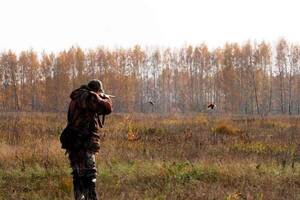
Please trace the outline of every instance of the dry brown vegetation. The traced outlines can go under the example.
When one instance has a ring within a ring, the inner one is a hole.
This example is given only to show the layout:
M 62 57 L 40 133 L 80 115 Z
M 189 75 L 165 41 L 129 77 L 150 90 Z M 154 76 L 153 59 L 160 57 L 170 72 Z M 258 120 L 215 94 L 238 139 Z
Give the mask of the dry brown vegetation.
M 108 117 L 106 127 L 102 130 L 103 137 L 101 153 L 97 156 L 98 178 L 98 191 L 101 199 L 225 199 L 229 200 L 248 199 L 284 199 L 295 200 L 300 199 L 300 152 L 299 117 L 270 117 L 266 118 L 256 117 L 218 117 L 211 115 L 174 116 L 114 114 Z M 72 182 L 67 158 L 60 148 L 59 135 L 66 122 L 65 114 L 15 113 L 1 113 L 0 118 L 0 199 L 8 200 L 13 199 L 19 200 L 52 199 L 71 199 L 72 193 Z

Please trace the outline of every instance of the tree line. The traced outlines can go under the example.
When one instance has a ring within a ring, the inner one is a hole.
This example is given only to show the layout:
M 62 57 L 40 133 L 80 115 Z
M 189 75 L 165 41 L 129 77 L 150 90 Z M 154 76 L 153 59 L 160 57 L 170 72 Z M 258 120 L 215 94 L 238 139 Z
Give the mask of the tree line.
M 107 93 L 117 96 L 114 100 L 114 111 L 119 112 L 142 112 L 147 113 L 152 112 L 167 113 L 206 112 L 208 104 L 213 103 L 217 106 L 215 112 L 241 114 L 300 114 L 300 46 L 289 42 L 281 38 L 276 44 L 272 45 L 264 41 L 259 43 L 249 41 L 242 44 L 234 43 L 227 43 L 221 47 L 210 50 L 205 43 L 195 46 L 189 45 L 179 48 L 143 48 L 137 45 L 127 49 L 120 48 L 116 49 L 111 49 L 100 47 L 96 49 L 84 50 L 79 47 L 75 47 L 56 53 L 38 53 L 33 50 L 23 51 L 17 54 L 11 50 L 0 52 L 0 111 L 31 111 L 54 112 L 66 111 L 69 100 L 69 94 L 74 89 L 94 78 L 101 80 Z

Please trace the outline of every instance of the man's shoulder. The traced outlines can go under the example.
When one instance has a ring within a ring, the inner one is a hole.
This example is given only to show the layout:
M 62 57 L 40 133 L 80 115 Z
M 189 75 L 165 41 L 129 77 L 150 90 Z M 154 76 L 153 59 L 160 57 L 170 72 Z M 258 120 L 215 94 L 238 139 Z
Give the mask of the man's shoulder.
M 88 95 L 90 91 L 87 86 L 84 85 L 72 91 L 70 95 L 70 98 L 73 100 L 78 99 L 83 97 L 81 96 L 85 96 Z
M 93 91 L 89 91 L 89 93 L 88 93 L 91 97 L 100 98 L 99 94 Z

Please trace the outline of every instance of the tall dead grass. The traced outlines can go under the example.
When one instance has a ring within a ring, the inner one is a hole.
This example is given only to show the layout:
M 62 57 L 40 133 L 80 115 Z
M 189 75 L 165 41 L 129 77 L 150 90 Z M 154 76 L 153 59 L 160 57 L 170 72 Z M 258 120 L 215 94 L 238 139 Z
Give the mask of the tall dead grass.
M 298 118 L 281 117 L 264 119 L 260 118 L 247 119 L 242 117 L 236 118 L 211 117 L 206 115 L 182 116 L 170 116 L 166 117 L 157 115 L 115 114 L 107 118 L 105 127 L 102 131 L 103 138 L 100 152 L 97 157 L 97 165 L 99 173 L 98 191 L 102 199 L 249 199 L 300 199 L 300 142 Z M 71 199 L 72 193 L 72 185 L 68 160 L 63 150 L 60 150 L 59 135 L 65 124 L 65 114 L 20 113 L 1 113 L 0 121 L 0 199 Z

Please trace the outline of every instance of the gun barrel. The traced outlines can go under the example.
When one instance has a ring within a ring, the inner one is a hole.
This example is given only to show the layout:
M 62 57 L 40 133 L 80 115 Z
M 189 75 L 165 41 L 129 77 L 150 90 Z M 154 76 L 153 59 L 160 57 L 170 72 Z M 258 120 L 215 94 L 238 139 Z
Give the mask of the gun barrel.
M 106 96 L 110 98 L 115 98 L 116 96 L 108 94 L 102 93 L 99 94 L 102 96 Z

